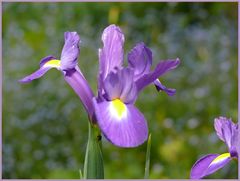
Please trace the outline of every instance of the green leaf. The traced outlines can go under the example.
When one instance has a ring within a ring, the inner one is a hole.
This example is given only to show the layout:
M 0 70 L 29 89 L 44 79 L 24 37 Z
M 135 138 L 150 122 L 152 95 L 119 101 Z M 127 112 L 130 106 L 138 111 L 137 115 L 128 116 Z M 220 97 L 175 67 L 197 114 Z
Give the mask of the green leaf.
M 148 179 L 149 177 L 149 173 L 150 161 L 150 157 L 151 143 L 151 134 L 149 134 L 147 146 L 146 158 L 145 169 L 144 179 Z
M 80 179 L 83 179 L 82 170 L 80 168 L 79 171 Z
M 89 124 L 89 134 L 86 152 L 84 166 L 84 179 L 103 179 L 104 177 L 104 172 L 103 159 L 101 149 L 101 134 L 97 126 L 90 123 Z

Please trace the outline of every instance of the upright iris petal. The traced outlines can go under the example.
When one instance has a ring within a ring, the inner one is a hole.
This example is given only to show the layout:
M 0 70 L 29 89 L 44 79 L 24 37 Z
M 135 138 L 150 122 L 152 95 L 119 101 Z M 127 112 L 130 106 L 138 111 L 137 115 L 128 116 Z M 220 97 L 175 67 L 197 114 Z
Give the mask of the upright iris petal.
M 123 67 L 123 52 L 124 36 L 120 28 L 114 25 L 111 25 L 105 29 L 102 36 L 103 47 L 99 52 L 100 71 L 98 77 L 98 97 L 94 101 L 95 112 L 98 124 L 102 132 L 109 141 L 118 146 L 125 147 L 134 147 L 143 143 L 147 138 L 148 131 L 147 124 L 143 115 L 134 105 L 135 102 L 140 91 L 146 86 L 157 81 L 158 77 L 170 70 L 176 68 L 180 62 L 178 59 L 165 61 L 160 62 L 155 70 L 151 71 L 152 61 L 152 51 L 142 43 L 137 44 L 130 52 L 128 55 L 128 68 Z M 159 90 L 163 90 L 172 95 L 168 89 L 159 82 L 156 83 L 160 87 Z
M 193 179 L 197 179 L 202 178 L 213 173 L 226 165 L 232 158 L 237 158 L 238 160 L 238 154 L 236 149 L 237 145 L 238 137 L 238 125 L 233 123 L 231 120 L 224 117 L 220 117 L 215 119 L 214 124 L 215 129 L 218 136 L 221 140 L 225 142 L 228 147 L 229 151 L 228 153 L 224 153 L 220 155 L 218 154 L 210 154 L 203 157 L 198 160 L 192 167 L 190 177 Z
M 80 98 L 82 102 L 90 117 L 92 118 L 93 116 L 94 111 L 93 106 L 92 99 L 94 95 L 89 85 L 80 70 L 77 65 L 77 60 L 80 52 L 79 47 L 80 38 L 77 32 L 65 32 L 64 36 L 65 38 L 65 43 L 62 52 L 61 56 L 61 60 L 59 60 L 52 56 L 48 56 L 44 58 L 40 61 L 40 68 L 36 71 L 30 75 L 23 78 L 23 79 L 19 80 L 19 82 L 24 83 L 28 83 L 35 79 L 37 79 L 41 77 L 49 70 L 53 68 L 55 68 L 63 73 L 65 79 L 74 90 Z
M 152 54 L 151 50 L 147 47 L 146 47 L 144 43 L 138 43 L 128 54 L 128 59 L 129 67 L 133 68 L 134 72 L 134 80 L 136 80 L 143 76 L 142 75 L 146 74 L 150 72 L 150 69 L 152 65 Z
M 102 40 L 104 45 L 102 49 L 99 49 L 99 91 L 102 91 L 102 82 L 113 69 L 117 67 L 118 68 L 122 67 L 124 54 L 123 48 L 124 40 L 124 36 L 120 28 L 114 25 L 111 25 L 104 29 L 102 36 Z
M 63 70 L 67 70 L 75 68 L 77 64 L 77 60 L 80 52 L 79 46 L 80 38 L 77 32 L 65 32 L 64 35 L 65 39 L 65 43 L 61 54 L 61 60 L 60 65 L 61 63 L 61 69 Z
M 230 118 L 229 121 L 227 118 L 223 117 L 218 117 L 220 118 L 216 118 L 214 124 L 215 129 L 219 138 L 226 143 L 229 149 L 229 152 L 234 155 L 236 151 L 237 135 L 237 129 L 238 125 L 233 124 Z

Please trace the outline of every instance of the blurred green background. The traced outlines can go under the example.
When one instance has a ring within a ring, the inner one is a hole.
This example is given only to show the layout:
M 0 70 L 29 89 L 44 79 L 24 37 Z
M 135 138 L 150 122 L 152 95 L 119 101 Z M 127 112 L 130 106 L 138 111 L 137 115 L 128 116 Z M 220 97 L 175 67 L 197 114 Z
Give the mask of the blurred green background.
M 110 24 L 115 23 L 121 27 L 125 35 L 125 56 L 136 43 L 143 41 L 152 49 L 154 58 L 154 66 L 160 60 L 179 57 L 181 61 L 181 66 L 160 78 L 164 85 L 178 89 L 175 97 L 169 97 L 164 93 L 157 93 L 154 86 L 150 86 L 141 93 L 136 104 L 148 120 L 149 130 L 152 134 L 152 143 L 150 173 L 150 178 L 162 178 L 167 179 L 182 178 L 189 178 L 190 169 L 196 160 L 207 153 L 223 153 L 227 151 L 227 146 L 216 136 L 213 124 L 214 118 L 220 116 L 232 117 L 233 121 L 237 122 L 237 3 L 3 3 L 3 178 L 79 178 L 79 169 L 83 167 L 87 138 L 88 119 L 80 100 L 63 78 L 59 71 L 51 70 L 42 78 L 26 85 L 19 84 L 17 80 L 35 71 L 41 58 L 51 54 L 60 57 L 64 39 L 63 35 L 65 31 L 77 31 L 81 37 L 81 52 L 79 60 L 79 65 L 95 93 L 97 89 L 98 55 L 98 48 L 102 47 L 101 34 L 104 28 Z M 143 178 L 145 161 L 146 143 L 136 148 L 128 149 L 116 147 L 103 139 L 103 152 L 105 164 L 105 178 Z M 237 160 L 207 178 L 237 178 Z

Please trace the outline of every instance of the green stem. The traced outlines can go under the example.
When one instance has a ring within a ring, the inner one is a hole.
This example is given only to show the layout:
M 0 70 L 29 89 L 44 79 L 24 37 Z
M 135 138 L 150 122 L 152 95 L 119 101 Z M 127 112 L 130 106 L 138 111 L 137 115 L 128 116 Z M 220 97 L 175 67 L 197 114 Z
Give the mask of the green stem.
M 151 144 L 151 134 L 149 134 L 147 145 L 146 160 L 145 166 L 145 170 L 144 179 L 148 179 L 149 177 L 149 172 L 150 162 L 150 158 Z
M 104 177 L 104 169 L 102 153 L 101 148 L 101 134 L 97 126 L 92 124 L 89 121 L 89 131 L 88 140 L 85 158 L 84 167 L 84 171 L 83 178 L 86 179 L 103 179 Z

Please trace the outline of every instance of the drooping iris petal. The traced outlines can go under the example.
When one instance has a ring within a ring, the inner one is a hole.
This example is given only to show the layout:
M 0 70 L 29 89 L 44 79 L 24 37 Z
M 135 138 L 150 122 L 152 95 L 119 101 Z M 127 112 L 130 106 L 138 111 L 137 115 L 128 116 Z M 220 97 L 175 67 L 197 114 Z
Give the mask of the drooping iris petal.
M 115 69 L 115 72 L 111 72 L 104 81 L 104 88 L 106 95 L 107 100 L 111 101 L 112 100 L 116 99 L 120 99 L 125 103 L 134 103 L 134 102 L 136 99 L 137 95 L 137 91 L 135 83 L 133 79 L 134 75 L 133 70 L 129 68 L 124 68 L 122 69 Z
M 170 60 L 162 61 L 158 64 L 154 70 L 149 73 L 144 75 L 136 81 L 136 83 L 138 91 L 140 91 L 146 86 L 152 83 L 160 76 L 175 68 L 179 65 L 180 61 L 181 60 L 178 59 L 174 60 Z
M 163 85 L 157 78 L 154 82 L 154 84 L 156 88 L 158 91 L 162 91 L 166 92 L 169 96 L 171 96 L 175 95 L 176 91 L 176 89 L 168 88 Z
M 24 83 L 28 83 L 35 79 L 37 79 L 43 76 L 46 72 L 52 68 L 56 68 L 59 69 L 60 67 L 60 61 L 53 58 L 56 58 L 52 56 L 49 56 L 44 58 L 40 61 L 40 68 L 38 70 L 31 74 L 27 76 L 20 80 L 19 81 L 19 82 Z
M 52 68 L 49 67 L 47 68 L 41 68 L 36 71 L 33 73 L 25 77 L 18 81 L 21 83 L 28 83 L 35 79 L 37 79 L 41 77 L 50 69 Z
M 120 68 L 122 67 L 124 54 L 123 46 L 124 42 L 124 36 L 120 28 L 114 25 L 111 25 L 104 29 L 102 36 L 103 48 L 99 50 L 99 59 L 100 63 L 99 72 L 99 79 L 105 80 L 104 79 L 106 78 L 107 74 L 111 72 L 115 67 Z
M 209 175 L 223 167 L 231 160 L 230 153 L 225 153 L 220 155 L 218 154 L 210 154 L 203 157 L 198 160 L 193 166 L 191 170 L 191 174 L 190 175 L 191 179 L 199 179 L 208 175 Z
M 219 138 L 226 143 L 229 148 L 229 149 L 233 146 L 232 141 L 233 143 L 233 139 L 236 139 L 237 135 L 234 135 L 236 131 L 236 127 L 234 123 L 231 120 L 224 117 L 219 117 L 214 120 L 214 126 L 216 131 Z
M 94 101 L 95 113 L 97 118 L 99 127 L 107 139 L 115 145 L 122 147 L 135 147 L 145 142 L 147 138 L 148 132 L 147 124 L 143 115 L 140 111 L 131 104 L 124 104 L 120 99 L 116 99 L 112 101 L 106 101 L 98 103 L 95 99 Z
M 196 161 L 191 170 L 190 177 L 192 179 L 199 179 L 207 175 L 205 174 L 209 166 L 213 160 L 219 156 L 219 154 L 209 154 L 205 156 L 204 156 L 198 160 Z
M 128 59 L 129 67 L 133 68 L 134 72 L 134 80 L 136 80 L 140 78 L 141 76 L 150 72 L 150 70 L 152 63 L 152 53 L 150 49 L 146 47 L 144 43 L 139 43 L 129 52 L 128 57 Z
M 77 32 L 65 32 L 64 35 L 65 39 L 65 43 L 63 49 L 62 48 L 61 59 L 61 69 L 64 70 L 68 70 L 74 68 L 77 64 L 77 59 L 80 52 L 79 46 L 80 38 Z
M 231 159 L 230 153 L 226 153 L 222 154 L 215 158 L 210 164 L 208 168 L 206 173 L 204 173 L 208 175 L 211 174 L 216 171 L 225 166 Z

